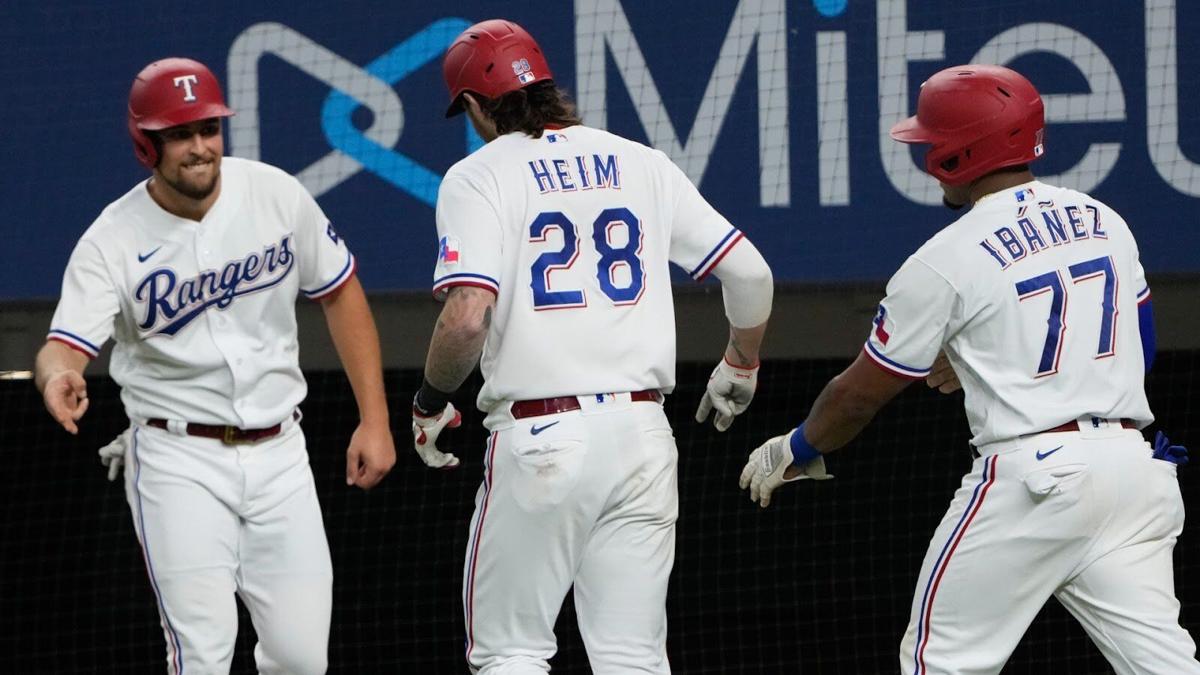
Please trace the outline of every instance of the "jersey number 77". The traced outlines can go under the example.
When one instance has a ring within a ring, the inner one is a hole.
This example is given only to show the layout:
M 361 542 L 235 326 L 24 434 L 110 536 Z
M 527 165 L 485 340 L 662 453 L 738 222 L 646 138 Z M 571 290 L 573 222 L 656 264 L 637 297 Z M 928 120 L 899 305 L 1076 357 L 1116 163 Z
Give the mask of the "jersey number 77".
M 1051 293 L 1050 312 L 1047 321 L 1047 333 L 1035 377 L 1043 377 L 1057 373 L 1064 341 L 1068 292 L 1060 270 L 1055 270 L 1015 283 L 1020 302 L 1047 293 Z M 1118 277 L 1111 257 L 1105 256 L 1070 265 L 1067 269 L 1074 285 L 1090 280 L 1103 277 L 1103 288 L 1100 306 L 1102 314 L 1096 359 L 1109 357 L 1115 354 L 1116 323 L 1118 312 L 1115 302 L 1118 285 Z

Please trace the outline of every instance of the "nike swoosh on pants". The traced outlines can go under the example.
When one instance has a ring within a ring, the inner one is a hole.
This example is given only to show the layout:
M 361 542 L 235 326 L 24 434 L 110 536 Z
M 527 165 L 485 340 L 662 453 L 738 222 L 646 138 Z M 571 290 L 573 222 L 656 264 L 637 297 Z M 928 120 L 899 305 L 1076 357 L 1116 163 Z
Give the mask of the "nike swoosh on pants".
M 1059 450 L 1064 446 L 1060 445 L 1060 446 L 1045 452 L 1039 451 L 1036 454 L 1036 458 L 1039 462 Z

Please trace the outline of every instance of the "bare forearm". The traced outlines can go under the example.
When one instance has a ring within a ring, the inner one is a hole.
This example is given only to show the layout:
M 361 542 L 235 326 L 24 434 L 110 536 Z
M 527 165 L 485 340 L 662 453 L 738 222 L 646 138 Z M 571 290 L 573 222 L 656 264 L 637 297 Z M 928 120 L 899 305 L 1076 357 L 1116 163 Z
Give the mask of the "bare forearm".
M 365 423 L 388 423 L 388 413 L 383 384 L 381 354 L 377 330 L 364 293 L 356 276 L 332 299 L 325 302 L 323 306 L 330 334 L 352 388 L 358 407 L 361 421 Z
M 82 374 L 90 361 L 87 356 L 57 341 L 47 341 L 39 351 L 35 360 L 35 384 L 39 392 L 44 392 L 45 386 L 50 378 L 66 370 L 72 370 L 78 373 Z
M 804 425 L 805 440 L 818 450 L 827 453 L 845 445 L 858 435 L 880 409 L 908 385 L 910 381 L 882 371 L 861 353 L 850 367 L 828 383 L 816 400 Z
M 730 337 L 725 353 L 726 360 L 733 365 L 743 368 L 752 368 L 759 363 L 761 345 L 765 334 L 767 324 L 765 322 L 753 328 L 742 328 L 730 327 Z
M 805 423 L 805 437 L 809 443 L 825 453 L 841 448 L 855 438 L 872 419 L 886 401 L 878 401 L 846 388 L 836 377 L 822 391 L 814 403 L 811 411 Z
M 484 309 L 481 320 L 477 322 L 454 315 L 453 307 L 447 306 L 439 318 L 432 337 L 427 357 L 424 376 L 431 386 L 445 392 L 453 392 L 460 387 L 478 363 L 490 324 L 492 310 L 490 306 Z

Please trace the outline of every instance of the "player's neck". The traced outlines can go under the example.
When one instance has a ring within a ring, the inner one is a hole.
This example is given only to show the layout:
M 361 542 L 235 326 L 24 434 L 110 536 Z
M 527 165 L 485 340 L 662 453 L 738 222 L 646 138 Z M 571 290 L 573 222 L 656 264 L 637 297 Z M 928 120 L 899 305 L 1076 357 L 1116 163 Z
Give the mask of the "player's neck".
M 211 208 L 219 196 L 221 189 L 221 178 L 218 174 L 214 188 L 208 195 L 201 199 L 196 199 L 188 196 L 175 189 L 166 181 L 156 175 L 151 178 L 146 188 L 153 200 L 164 210 L 178 217 L 200 222 Z
M 971 204 L 974 204 L 987 195 L 1035 180 L 1033 175 L 1029 169 L 1017 172 L 998 172 L 987 175 L 981 178 L 971 186 L 970 191 Z

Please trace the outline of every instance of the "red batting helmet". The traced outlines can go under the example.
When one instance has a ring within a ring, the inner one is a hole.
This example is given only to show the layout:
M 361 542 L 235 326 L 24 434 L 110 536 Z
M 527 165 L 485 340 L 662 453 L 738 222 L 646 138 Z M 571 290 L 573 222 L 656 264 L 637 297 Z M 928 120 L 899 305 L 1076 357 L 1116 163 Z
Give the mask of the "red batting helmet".
M 935 74 L 921 85 L 917 106 L 917 114 L 893 126 L 889 134 L 899 142 L 931 145 L 925 157 L 925 171 L 949 185 L 964 185 L 996 169 L 1033 162 L 1043 154 L 1044 107 L 1038 92 L 1026 78 L 1011 69 L 993 65 L 968 65 L 945 69 Z
M 491 100 L 539 81 L 549 80 L 553 77 L 541 49 L 529 33 L 515 23 L 499 18 L 478 23 L 464 30 L 448 48 L 443 63 L 443 75 L 450 93 L 451 103 L 446 113 L 447 118 L 462 112 L 461 94 L 467 90 Z
M 234 112 L 226 106 L 217 79 L 207 67 L 196 61 L 184 58 L 166 58 L 147 65 L 136 77 L 130 90 L 128 106 L 128 130 L 133 140 L 135 154 L 139 162 L 152 169 L 158 164 L 158 149 L 146 131 L 156 131 L 209 118 L 233 116 Z

